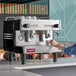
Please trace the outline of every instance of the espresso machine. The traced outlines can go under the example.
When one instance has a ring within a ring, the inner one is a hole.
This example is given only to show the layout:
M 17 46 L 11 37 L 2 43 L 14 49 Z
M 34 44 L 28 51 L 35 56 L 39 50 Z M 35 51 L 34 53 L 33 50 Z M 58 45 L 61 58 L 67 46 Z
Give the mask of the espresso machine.
M 12 52 L 19 53 L 21 54 L 22 65 L 23 64 L 26 62 L 26 54 L 38 53 L 39 55 L 39 59 L 41 59 L 41 53 L 53 53 L 54 56 L 53 61 L 55 62 L 57 61 L 56 54 L 58 52 L 62 52 L 56 48 L 52 46 L 51 45 L 49 42 L 50 40 L 54 39 L 54 31 L 57 30 L 61 30 L 61 20 L 57 20 L 45 19 L 40 19 L 35 16 L 31 17 L 32 16 L 25 16 L 27 17 L 21 16 L 17 16 L 19 17 L 6 17 L 5 22 L 4 20 L 3 35 L 3 45 L 5 50 Z M 9 56 L 11 56 L 11 52 L 10 54 Z

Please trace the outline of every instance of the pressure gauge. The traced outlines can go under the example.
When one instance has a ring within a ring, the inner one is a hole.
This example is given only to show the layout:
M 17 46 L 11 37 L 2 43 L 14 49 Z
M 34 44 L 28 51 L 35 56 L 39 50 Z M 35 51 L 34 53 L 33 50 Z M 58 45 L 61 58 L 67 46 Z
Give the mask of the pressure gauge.
M 23 36 L 21 35 L 19 35 L 18 38 L 21 42 L 23 40 Z

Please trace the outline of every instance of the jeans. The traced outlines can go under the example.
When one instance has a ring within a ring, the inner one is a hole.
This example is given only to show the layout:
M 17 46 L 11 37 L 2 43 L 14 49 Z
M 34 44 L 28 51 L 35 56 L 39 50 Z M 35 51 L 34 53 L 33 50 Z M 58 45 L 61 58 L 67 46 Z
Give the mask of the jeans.
M 68 56 L 72 55 L 76 55 L 76 44 L 73 45 L 69 47 L 64 47 L 62 48 L 62 52 L 68 55 Z

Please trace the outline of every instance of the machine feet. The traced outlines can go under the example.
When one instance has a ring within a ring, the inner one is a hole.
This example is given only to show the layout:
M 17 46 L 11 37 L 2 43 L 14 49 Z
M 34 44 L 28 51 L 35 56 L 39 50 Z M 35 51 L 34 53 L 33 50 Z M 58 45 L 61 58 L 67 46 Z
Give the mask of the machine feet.
M 57 62 L 57 53 L 53 53 L 53 62 Z
M 23 64 L 24 66 L 25 62 L 25 54 L 21 54 L 21 64 Z

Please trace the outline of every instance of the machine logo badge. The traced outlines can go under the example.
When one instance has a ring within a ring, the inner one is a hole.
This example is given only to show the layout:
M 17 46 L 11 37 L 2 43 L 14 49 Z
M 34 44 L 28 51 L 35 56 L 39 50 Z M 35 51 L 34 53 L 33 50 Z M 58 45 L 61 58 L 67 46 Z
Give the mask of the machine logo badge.
M 27 53 L 30 53 L 35 52 L 35 48 L 29 48 L 28 50 L 27 48 Z

